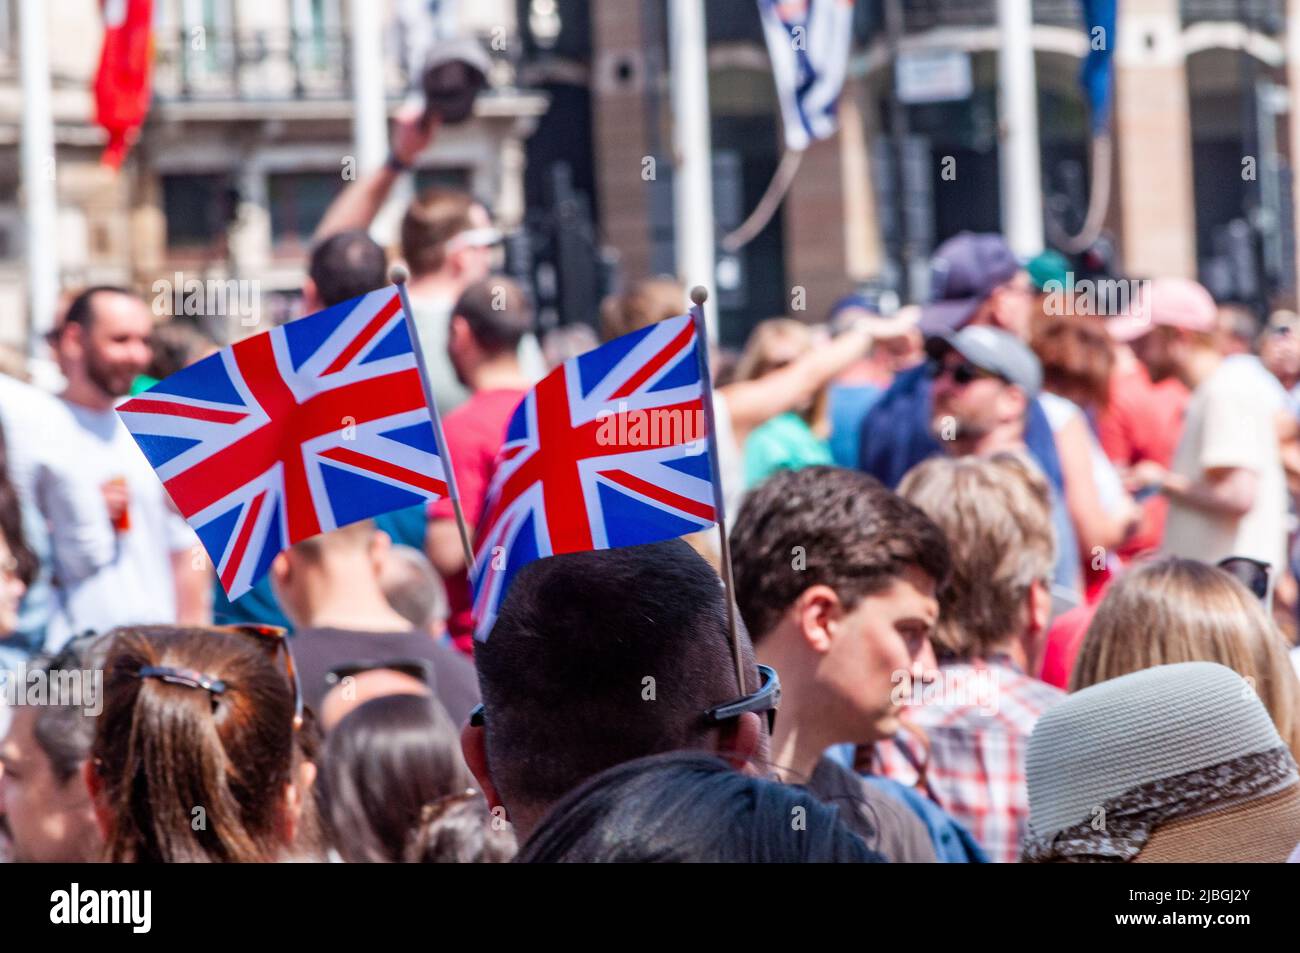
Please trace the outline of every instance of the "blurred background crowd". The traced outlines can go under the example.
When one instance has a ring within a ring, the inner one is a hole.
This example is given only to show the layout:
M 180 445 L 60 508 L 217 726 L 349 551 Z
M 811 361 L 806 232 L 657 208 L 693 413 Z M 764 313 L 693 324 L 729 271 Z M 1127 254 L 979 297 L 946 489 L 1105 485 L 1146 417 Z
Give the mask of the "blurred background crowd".
M 152 72 L 137 122 L 114 123 L 94 68 L 103 30 L 93 2 L 0 0 L 0 156 L 0 673 L 0 841 L 13 859 L 459 861 L 661 859 L 915 861 L 1286 859 L 1300 840 L 1300 653 L 1300 344 L 1291 166 L 1300 138 L 1290 104 L 1300 81 L 1294 0 L 1125 0 L 1114 31 L 1114 131 L 1096 132 L 1075 74 L 1091 43 L 1081 2 L 858 0 L 837 134 L 810 145 L 780 207 L 746 245 L 712 240 L 738 228 L 782 164 L 778 106 L 755 3 L 552 0 L 104 4 L 110 30 L 141 16 Z M 686 282 L 707 284 L 716 437 L 744 635 L 727 651 L 717 536 L 542 560 L 518 579 L 490 641 L 474 643 L 464 551 L 450 501 L 401 510 L 304 541 L 276 556 L 253 593 L 228 601 L 204 549 L 113 410 L 119 402 L 236 340 L 384 286 L 394 262 L 407 266 L 413 317 L 471 529 L 478 522 L 509 418 L 528 388 L 567 358 L 686 310 Z M 705 107 L 704 161 L 685 173 L 671 105 L 684 95 Z M 31 701 L 25 687 L 64 671 L 98 674 L 96 698 Z M 673 692 L 654 707 L 626 688 L 650 672 Z M 1108 830 L 1088 823 L 1096 805 L 1138 819 Z M 705 209 L 681 202 L 687 180 L 711 183 Z

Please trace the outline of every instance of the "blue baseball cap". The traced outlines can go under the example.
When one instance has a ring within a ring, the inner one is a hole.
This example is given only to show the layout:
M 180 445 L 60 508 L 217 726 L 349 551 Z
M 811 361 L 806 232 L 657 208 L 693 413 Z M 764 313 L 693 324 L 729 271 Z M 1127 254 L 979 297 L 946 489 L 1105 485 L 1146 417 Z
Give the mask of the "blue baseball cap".
M 940 245 L 931 257 L 931 301 L 923 306 L 919 327 L 927 337 L 960 330 L 994 290 L 1012 280 L 1023 267 L 1002 236 L 995 233 L 960 232 Z

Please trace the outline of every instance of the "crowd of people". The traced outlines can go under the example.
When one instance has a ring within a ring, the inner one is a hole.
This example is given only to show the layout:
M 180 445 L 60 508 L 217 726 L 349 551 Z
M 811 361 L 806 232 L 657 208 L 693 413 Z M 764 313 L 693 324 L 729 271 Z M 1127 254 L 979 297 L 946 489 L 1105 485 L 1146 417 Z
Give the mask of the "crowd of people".
M 214 351 L 216 345 L 180 316 L 160 322 L 131 289 L 99 286 L 73 292 L 48 343 L 67 385 L 56 395 L 4 373 L 0 388 L 0 856 L 16 861 L 661 862 L 815 862 L 1282 861 L 1300 851 L 1300 685 L 1297 681 L 1296 499 L 1300 497 L 1300 317 L 1282 310 L 1263 321 L 1187 279 L 1155 276 L 1113 315 L 1063 297 L 1071 265 L 1054 251 L 1021 262 L 999 235 L 959 233 L 936 249 L 934 300 L 884 316 L 853 295 L 821 315 L 794 314 L 758 324 L 740 355 L 715 354 L 714 434 L 729 534 L 729 561 L 714 530 L 666 542 L 538 559 L 517 573 L 488 639 L 475 641 L 461 529 L 448 499 L 352 524 L 290 546 L 251 593 L 228 601 L 200 544 L 113 410 L 121 400 Z M 569 326 L 538 341 L 528 294 L 493 270 L 500 237 L 483 202 L 438 186 L 419 193 L 404 214 L 397 250 L 469 527 L 479 522 L 510 416 L 528 388 L 559 360 L 685 311 L 685 290 L 670 277 L 639 279 L 603 303 L 596 329 Z M 398 120 L 390 162 L 346 188 L 323 217 L 301 289 L 307 313 L 387 285 L 390 255 L 366 233 L 394 185 L 435 132 L 410 116 Z

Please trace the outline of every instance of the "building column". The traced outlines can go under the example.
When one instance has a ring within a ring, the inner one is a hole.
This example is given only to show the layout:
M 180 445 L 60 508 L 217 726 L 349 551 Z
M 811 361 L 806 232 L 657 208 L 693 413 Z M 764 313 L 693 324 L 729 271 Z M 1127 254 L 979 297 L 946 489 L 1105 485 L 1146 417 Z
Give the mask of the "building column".
M 593 57 L 591 100 L 594 152 L 598 158 L 595 173 L 603 239 L 618 251 L 625 281 L 649 276 L 651 267 L 650 177 L 666 173 L 671 163 L 666 136 L 660 156 L 653 156 L 648 138 L 646 51 L 649 44 L 643 34 L 643 0 L 608 0 L 591 6 Z M 667 109 L 667 90 L 661 89 L 662 111 Z
M 863 281 L 880 275 L 885 259 L 870 152 L 867 144 L 876 134 L 864 106 L 867 101 L 862 78 L 847 77 L 841 99 L 839 114 L 840 123 L 841 185 L 843 192 L 845 255 L 846 274 L 851 282 Z
M 1117 158 L 1115 188 L 1118 192 L 1120 257 L 1125 270 L 1132 275 L 1194 278 L 1197 273 L 1197 256 L 1189 98 L 1178 0 L 1125 0 L 1118 9 L 1115 85 L 1114 132 Z
M 1286 9 L 1285 57 L 1286 61 L 1286 80 L 1290 103 L 1290 107 L 1286 115 L 1288 141 L 1285 148 L 1278 149 L 1286 152 L 1292 173 L 1291 186 L 1295 257 L 1294 272 L 1300 285 L 1300 0 L 1287 0 Z M 1293 304 L 1300 295 L 1300 288 L 1292 288 Z
M 846 131 L 842 127 L 833 138 L 813 142 L 805 152 L 799 169 L 782 205 L 788 295 L 786 305 L 787 311 L 802 301 L 805 311 L 791 311 L 792 316 L 817 321 L 823 320 L 832 304 L 849 290 L 846 254 L 846 195 L 843 181 L 844 163 L 842 138 Z M 841 110 L 845 107 L 846 97 L 841 97 Z

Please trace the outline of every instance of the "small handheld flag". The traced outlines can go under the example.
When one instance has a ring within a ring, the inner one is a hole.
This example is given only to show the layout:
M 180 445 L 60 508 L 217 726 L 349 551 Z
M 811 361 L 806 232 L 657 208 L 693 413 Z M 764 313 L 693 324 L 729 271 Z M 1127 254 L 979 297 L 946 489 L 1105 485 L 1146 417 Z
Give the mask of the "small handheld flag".
M 249 338 L 173 374 L 118 408 L 119 414 L 183 516 L 195 530 L 231 600 L 245 593 L 268 571 L 273 556 L 294 543 L 353 522 L 448 495 L 447 477 L 409 330 L 397 290 L 389 286 Z
M 523 398 L 508 426 L 477 533 L 476 568 L 473 574 L 475 638 L 486 641 L 513 576 L 527 563 L 546 556 L 667 540 L 706 528 L 715 523 L 717 491 L 706 417 L 701 331 L 697 317 L 683 314 L 620 337 L 558 366 Z

